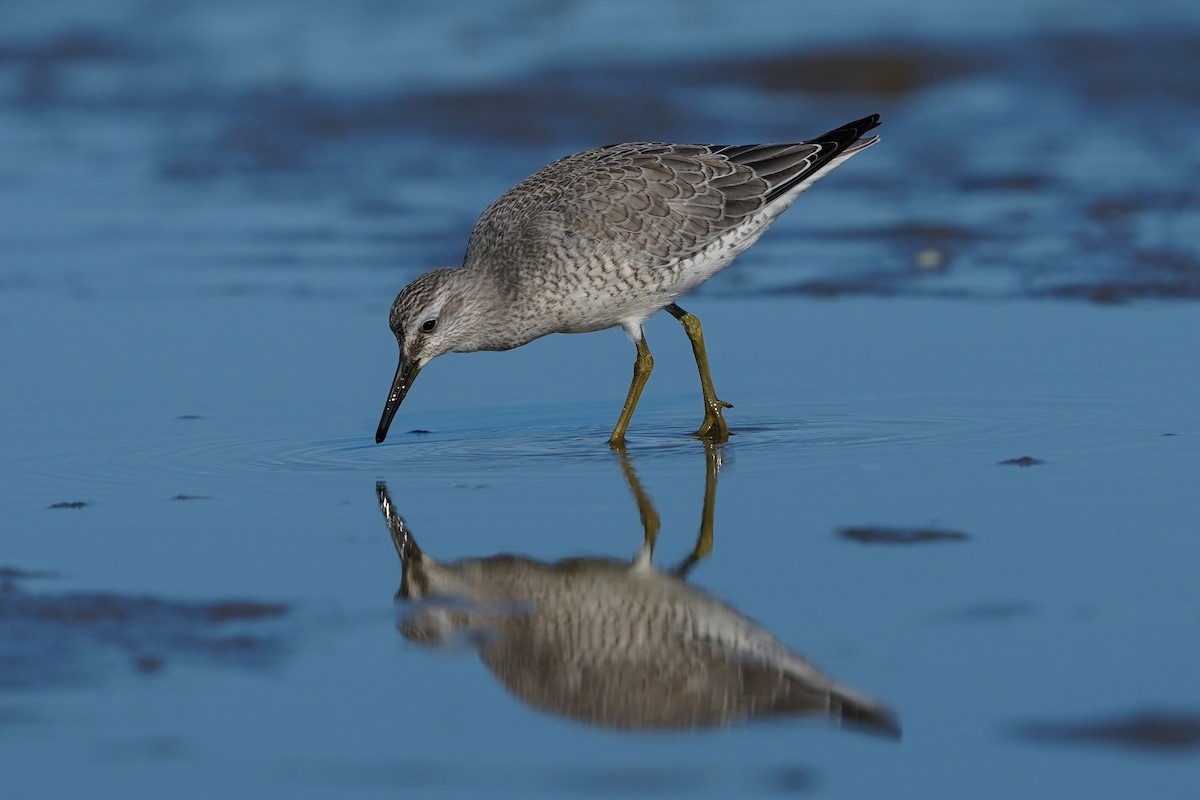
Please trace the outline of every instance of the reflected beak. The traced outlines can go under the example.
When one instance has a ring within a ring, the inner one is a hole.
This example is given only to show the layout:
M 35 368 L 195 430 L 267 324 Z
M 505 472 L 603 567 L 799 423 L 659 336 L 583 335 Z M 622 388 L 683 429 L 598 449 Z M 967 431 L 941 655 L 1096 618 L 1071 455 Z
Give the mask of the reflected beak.
M 408 361 L 402 354 L 377 431 L 375 439 L 376 443 L 382 443 L 386 437 L 390 425 L 399 407 L 421 368 L 417 363 Z

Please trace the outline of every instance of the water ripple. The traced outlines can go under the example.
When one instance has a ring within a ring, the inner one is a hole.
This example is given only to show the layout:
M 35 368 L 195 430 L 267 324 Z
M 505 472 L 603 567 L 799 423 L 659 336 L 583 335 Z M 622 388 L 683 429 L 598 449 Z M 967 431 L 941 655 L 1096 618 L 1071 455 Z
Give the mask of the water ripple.
M 606 426 L 578 424 L 531 408 L 507 414 L 499 424 L 472 424 L 470 419 L 447 417 L 447 427 L 430 431 L 398 431 L 382 446 L 363 435 L 221 438 L 199 430 L 168 437 L 101 441 L 10 451 L 7 483 L 79 482 L 99 487 L 123 485 L 179 485 L 183 479 L 240 479 L 268 473 L 360 473 L 374 476 L 402 465 L 447 472 L 569 461 L 599 462 L 611 459 Z M 1008 397 L 946 394 L 868 399 L 835 407 L 809 403 L 812 414 L 803 420 L 781 408 L 737 414 L 733 422 L 734 434 L 727 448 L 743 457 L 755 453 L 820 455 L 855 448 L 888 449 L 932 444 L 951 452 L 958 448 L 995 450 L 995 461 L 1020 454 L 1009 451 L 1030 441 L 1044 442 L 1048 449 L 1070 436 L 1076 457 L 1094 437 L 1096 448 L 1112 446 L 1111 436 L 1092 436 L 1092 431 L 1110 432 L 1140 423 L 1128 410 L 1135 398 Z M 655 409 L 634 421 L 627 449 L 639 459 L 671 458 L 700 448 L 680 409 Z

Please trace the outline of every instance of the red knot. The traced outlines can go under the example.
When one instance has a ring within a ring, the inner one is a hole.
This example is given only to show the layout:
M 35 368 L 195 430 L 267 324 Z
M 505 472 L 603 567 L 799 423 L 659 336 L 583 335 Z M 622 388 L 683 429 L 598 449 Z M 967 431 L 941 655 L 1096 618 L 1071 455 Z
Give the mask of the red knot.
M 637 344 L 632 383 L 609 443 L 620 445 L 654 363 L 641 326 L 652 314 L 664 309 L 681 322 L 690 340 L 699 371 L 705 416 L 696 436 L 709 441 L 726 441 L 730 433 L 722 412 L 731 405 L 717 398 L 707 360 L 700 321 L 674 302 L 709 279 L 746 250 L 797 197 L 834 168 L 878 141 L 878 137 L 861 138 L 881 121 L 873 114 L 808 141 L 784 144 L 716 145 L 643 142 L 610 145 L 569 156 L 544 167 L 503 194 L 479 218 L 470 237 L 462 268 L 439 268 L 422 274 L 400 292 L 391 309 L 389 322 L 400 347 L 399 363 L 375 438 L 382 443 L 393 418 L 419 372 L 433 359 L 445 353 L 511 349 L 552 333 L 586 333 L 620 325 Z

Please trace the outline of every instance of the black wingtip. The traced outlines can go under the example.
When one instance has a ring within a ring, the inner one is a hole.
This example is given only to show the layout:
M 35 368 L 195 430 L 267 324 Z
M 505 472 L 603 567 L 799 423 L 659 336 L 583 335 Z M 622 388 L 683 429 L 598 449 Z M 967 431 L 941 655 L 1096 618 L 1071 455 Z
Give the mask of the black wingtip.
M 873 114 L 849 123 L 815 138 L 809 141 L 814 143 L 833 142 L 845 147 L 862 137 L 865 133 L 881 124 L 881 116 L 877 114 Z
M 894 712 L 889 709 L 859 697 L 839 692 L 832 695 L 833 714 L 841 725 L 867 734 L 898 741 L 902 739 L 902 729 L 898 718 Z
M 874 709 L 855 708 L 845 709 L 841 720 L 842 724 L 859 732 L 895 741 L 901 741 L 903 737 L 902 728 L 898 719 L 891 711 L 882 708 Z
M 879 140 L 877 136 L 865 141 L 856 146 L 866 132 L 878 126 L 881 122 L 880 114 L 872 114 L 802 143 L 804 145 L 818 148 L 814 158 L 804 160 L 806 165 L 804 169 L 771 188 L 766 197 L 768 204 L 790 192 L 793 188 L 826 169 L 827 165 L 844 152 L 851 151 L 851 154 L 872 145 Z

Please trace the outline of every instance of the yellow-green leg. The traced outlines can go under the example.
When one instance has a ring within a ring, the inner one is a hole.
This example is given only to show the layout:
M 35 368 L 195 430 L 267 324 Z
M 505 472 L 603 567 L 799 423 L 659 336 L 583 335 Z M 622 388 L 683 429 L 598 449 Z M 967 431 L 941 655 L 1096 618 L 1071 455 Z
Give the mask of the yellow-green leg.
M 710 554 L 713 547 L 713 530 L 715 510 L 715 502 L 718 478 L 722 460 L 721 445 L 710 442 L 704 444 L 706 452 L 706 470 L 705 487 L 701 518 L 697 540 L 691 552 L 672 572 L 680 578 L 684 578 L 693 566 Z
M 653 368 L 654 361 L 643 334 L 636 342 L 637 356 L 633 369 L 633 378 L 621 414 L 609 440 L 610 446 L 617 447 L 621 446 L 624 442 L 625 435 L 640 396 Z
M 651 562 L 655 545 L 661 525 L 660 517 L 637 475 L 627 451 L 623 444 L 617 444 L 612 447 L 618 455 L 622 469 L 628 485 L 635 498 L 644 532 L 643 546 L 639 559 L 647 567 Z
M 681 322 L 690 341 L 699 372 L 705 408 L 705 416 L 700 428 L 694 433 L 698 438 L 713 442 L 727 442 L 729 437 L 728 425 L 723 417 L 723 409 L 734 406 L 717 398 L 712 380 L 705 349 L 701 325 L 699 319 L 673 303 L 665 307 L 669 313 Z

